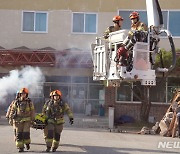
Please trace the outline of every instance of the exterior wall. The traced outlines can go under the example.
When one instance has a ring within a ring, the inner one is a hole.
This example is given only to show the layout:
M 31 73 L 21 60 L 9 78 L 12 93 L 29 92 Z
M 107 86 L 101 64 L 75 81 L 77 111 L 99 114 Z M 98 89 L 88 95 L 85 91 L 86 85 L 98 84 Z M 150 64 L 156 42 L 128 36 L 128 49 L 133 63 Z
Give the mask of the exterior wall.
M 112 10 L 115 10 L 119 8 L 130 8 L 128 9 L 135 8 L 141 8 L 143 5 L 145 8 L 145 1 L 143 0 L 134 0 L 132 4 L 132 1 L 130 0 L 110 0 L 112 1 L 106 0 L 88 0 L 90 1 L 84 0 L 74 0 L 72 3 L 72 0 L 39 0 L 33 3 L 32 2 L 31 0 L 25 0 L 27 1 L 21 0 L 5 0 L 7 1 L 0 0 L 1 5 L 0 8 L 5 9 L 9 9 L 9 8 L 14 10 L 18 9 L 19 10 L 23 9 L 38 10 L 63 10 L 82 11 L 91 11 L 108 12 L 112 12 Z M 169 2 L 167 0 L 165 1 Z
M 132 117 L 136 120 L 139 121 L 140 119 L 140 103 L 129 103 L 131 102 L 123 103 L 117 103 L 115 99 L 115 94 L 116 88 L 112 87 L 109 87 L 105 89 L 105 99 L 106 113 L 108 113 L 108 107 L 113 107 L 115 108 L 114 113 L 115 118 L 114 116 L 115 121 L 118 120 L 119 117 L 123 115 L 127 115 Z M 163 117 L 169 107 L 169 104 L 161 103 L 163 104 L 157 103 L 159 104 L 152 104 L 151 109 L 149 115 L 150 116 L 154 117 L 155 121 L 160 121 Z
M 106 100 L 105 104 L 107 108 L 110 107 L 114 107 L 115 105 L 115 95 L 116 91 L 114 90 L 117 90 L 113 87 L 106 87 L 105 90 L 105 102 Z
M 140 103 L 116 103 L 115 106 L 115 121 L 119 119 L 118 118 L 122 115 L 127 115 L 132 117 L 136 120 L 139 121 L 140 119 L 140 114 L 139 116 L 140 110 Z M 149 117 L 154 117 L 155 122 L 161 120 L 165 114 L 169 106 L 169 104 L 152 104 L 151 109 L 149 115 Z
M 74 47 L 82 49 L 89 49 L 90 47 L 90 42 L 93 42 L 95 39 L 95 35 L 87 35 L 79 34 L 77 35 L 71 34 L 71 18 L 72 16 L 71 11 L 49 11 L 48 16 L 48 33 L 40 33 L 32 32 L 34 33 L 28 32 L 22 32 L 21 30 L 22 24 L 21 26 L 22 11 L 20 10 L 0 10 L 0 19 L 3 19 L 3 22 L 0 22 L 0 26 L 3 31 L 1 32 L 0 45 L 5 48 L 8 49 L 14 48 L 22 46 L 25 46 L 29 48 L 35 49 L 47 47 L 49 46 L 58 50 L 61 50 Z
M 119 9 L 130 9 L 132 10 L 145 9 L 145 0 L 88 0 L 67 0 L 40 0 L 36 1 L 28 0 L 0 0 L 0 31 L 1 35 L 0 40 L 0 46 L 1 46 L 7 49 L 16 48 L 16 47 L 25 46 L 32 49 L 43 48 L 49 46 L 58 50 L 61 50 L 74 47 L 85 50 L 90 50 L 90 44 L 95 41 L 95 36 L 101 36 L 105 29 L 110 25 L 112 25 L 112 17 L 117 14 Z M 22 13 L 23 10 L 36 11 L 48 11 L 48 33 L 26 33 L 21 31 Z M 98 17 L 98 30 L 97 34 L 74 34 L 71 32 L 72 24 L 72 12 L 92 12 L 97 13 Z M 106 111 L 109 105 L 115 107 L 115 118 L 117 118 L 123 114 L 130 113 L 130 115 L 135 117 L 135 119 L 139 120 L 139 104 L 120 104 L 116 103 L 115 96 L 115 88 L 111 87 L 105 89 Z M 44 74 L 48 76 L 54 75 L 65 76 L 92 76 L 92 69 L 71 69 L 45 68 L 41 68 Z M 161 105 L 154 105 L 152 106 L 150 115 L 155 116 L 157 120 L 161 119 L 164 114 L 166 110 L 166 104 Z M 180 0 L 161 0 L 160 3 L 162 9 L 179 9 L 180 4 Z M 1 73 L 7 73 L 11 70 L 16 69 L 15 67 L 0 67 Z M 162 39 L 161 43 L 163 47 L 169 49 L 169 45 L 166 39 Z M 180 38 L 174 38 L 175 42 L 176 48 L 180 48 Z
M 0 8 L 1 9 L 6 9 L 19 10 L 23 9 L 36 10 L 62 10 L 83 11 L 91 11 L 108 12 L 112 12 L 112 10 L 115 10 L 121 8 L 134 9 L 145 8 L 145 0 L 133 0 L 133 3 L 132 0 L 110 0 L 112 1 L 106 0 L 74 0 L 72 3 L 72 0 L 39 0 L 33 3 L 32 0 L 25 0 L 27 1 L 21 0 L 9 0 L 3 1 L 5 0 L 0 0 L 1 5 Z M 178 0 L 160 0 L 159 2 L 161 6 L 162 9 L 179 9 L 180 3 L 180 1 Z
M 31 0 L 5 0 L 0 0 L 1 5 L 0 8 L 0 25 L 1 29 L 0 46 L 1 46 L 7 49 L 10 49 L 22 46 L 35 49 L 42 48 L 49 46 L 58 50 L 61 50 L 69 48 L 77 48 L 85 50 L 90 50 L 91 43 L 95 42 L 95 37 L 102 36 L 103 32 L 108 26 L 112 25 L 112 17 L 117 14 L 119 9 L 130 9 L 132 10 L 145 9 L 145 0 L 133 0 L 133 4 L 131 0 L 94 0 L 89 1 L 85 0 L 76 0 L 72 2 L 71 0 L 39 0 L 33 3 Z M 37 11 L 48 11 L 48 33 L 26 33 L 21 31 L 22 14 L 22 10 Z M 74 34 L 71 32 L 72 24 L 72 12 L 92 12 L 97 13 L 98 26 L 97 30 L 98 30 L 97 34 Z M 179 0 L 175 0 L 167 1 L 169 0 L 160 1 L 161 9 L 179 9 L 180 2 Z M 169 49 L 169 45 L 166 40 L 161 39 L 162 48 Z M 179 38 L 176 38 L 175 41 L 176 48 L 180 48 Z
M 44 67 L 39 68 L 41 69 L 42 73 L 46 76 L 85 76 L 89 77 L 87 76 L 92 76 L 93 73 L 92 69 L 80 68 L 60 68 Z M 4 67 L 0 66 L 0 71 L 1 69 L 0 73 L 5 73 L 3 74 L 9 73 L 9 71 L 16 69 L 20 69 L 20 67 Z

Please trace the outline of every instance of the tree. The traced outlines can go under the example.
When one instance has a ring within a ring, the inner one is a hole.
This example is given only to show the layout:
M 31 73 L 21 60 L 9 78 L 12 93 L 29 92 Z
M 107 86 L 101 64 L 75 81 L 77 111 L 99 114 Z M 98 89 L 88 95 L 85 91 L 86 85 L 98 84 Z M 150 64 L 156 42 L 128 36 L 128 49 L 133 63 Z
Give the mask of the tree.
M 155 63 L 155 67 L 159 67 L 158 66 L 169 68 L 172 63 L 172 55 L 170 51 L 166 51 L 165 49 L 162 49 L 158 55 L 156 56 Z M 176 57 L 176 68 L 180 67 L 180 57 Z M 180 51 L 178 48 L 176 52 L 179 52 Z M 162 57 L 162 61 L 161 59 Z M 164 65 L 162 66 L 160 65 Z
M 133 89 L 132 89 L 134 93 L 133 93 L 136 98 L 140 101 L 141 101 L 140 110 L 140 120 L 143 122 L 148 122 L 149 114 L 151 106 L 151 103 L 149 93 L 150 87 L 148 86 L 144 86 L 140 85 L 142 86 L 133 87 Z
M 149 92 L 151 88 L 150 86 L 140 86 L 141 85 L 131 88 L 133 91 L 135 97 L 140 101 L 141 101 L 140 112 L 140 120 L 143 122 L 148 122 L 149 114 L 151 106 L 151 99 L 150 92 Z M 160 54 L 156 56 L 155 67 L 162 67 L 169 68 L 172 63 L 172 56 L 171 52 L 168 52 L 163 49 L 164 50 L 161 50 Z M 165 82 L 162 81 L 165 81 L 165 78 L 161 78 L 161 82 L 159 84 L 160 87 L 165 86 Z M 177 57 L 176 68 L 179 68 L 180 66 L 180 56 L 178 59 Z

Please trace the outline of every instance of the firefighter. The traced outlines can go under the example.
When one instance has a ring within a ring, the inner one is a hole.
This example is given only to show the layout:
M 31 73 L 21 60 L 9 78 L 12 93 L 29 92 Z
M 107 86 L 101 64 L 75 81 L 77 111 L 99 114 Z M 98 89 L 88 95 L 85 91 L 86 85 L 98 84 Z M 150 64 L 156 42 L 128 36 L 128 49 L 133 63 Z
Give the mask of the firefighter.
M 35 113 L 34 106 L 32 102 L 28 97 L 28 89 L 26 88 L 22 88 L 19 92 L 19 99 L 13 104 L 12 109 L 9 116 L 10 118 L 10 123 L 14 122 L 13 123 L 14 127 L 15 125 L 16 133 L 16 145 L 19 150 L 19 152 L 23 152 L 24 150 L 24 144 L 26 145 L 26 149 L 29 150 L 30 148 L 30 126 L 33 121 L 34 121 Z
M 13 125 L 13 121 L 8 119 L 10 119 L 9 115 L 10 117 L 10 113 L 12 109 L 13 104 L 17 101 L 18 101 L 19 97 L 19 91 L 17 91 L 16 94 L 15 100 L 13 100 L 9 106 L 6 114 L 6 118 L 9 122 L 9 124 L 13 126 L 14 131 L 14 136 L 15 134 L 14 139 L 16 142 L 16 130 L 14 125 Z
M 49 100 L 46 101 L 43 107 L 42 112 L 43 115 L 46 115 L 46 110 L 48 103 L 52 101 L 53 99 L 53 92 L 55 91 L 52 91 L 51 93 L 50 91 Z M 46 141 L 48 131 L 47 126 L 47 124 L 44 129 L 44 138 Z
M 132 23 L 131 27 L 131 31 L 132 30 L 147 31 L 148 29 L 146 25 L 147 24 L 145 24 L 139 20 L 140 16 L 139 18 L 139 13 L 137 12 L 132 12 L 129 16 L 130 19 Z
M 53 98 L 51 102 L 50 100 L 45 110 L 45 113 L 47 117 L 47 128 L 48 130 L 47 137 L 45 137 L 46 146 L 47 146 L 46 152 L 50 152 L 50 151 L 52 147 L 52 152 L 55 152 L 59 145 L 61 133 L 63 129 L 64 119 L 64 113 L 66 112 L 69 118 L 70 122 L 70 124 L 73 124 L 73 114 L 69 107 L 67 103 L 65 103 L 62 99 L 62 95 L 61 91 L 57 90 L 55 90 L 52 95 L 53 95 Z
M 9 116 L 13 105 L 19 98 L 19 91 L 17 91 L 16 94 L 15 100 L 12 101 L 8 108 L 6 115 L 6 119 L 10 120 L 9 119 Z
M 145 23 L 144 25 L 144 23 L 140 21 L 140 17 L 138 12 L 133 12 L 131 13 L 130 13 L 129 17 L 130 19 L 132 24 L 131 25 L 131 30 L 129 32 L 127 37 L 124 41 L 122 45 L 118 50 L 117 52 L 118 56 L 118 58 L 119 60 L 121 56 L 126 59 L 128 58 L 128 54 L 127 52 L 128 50 L 132 50 L 133 47 L 136 42 L 137 41 L 144 42 L 145 39 L 147 39 L 146 35 L 143 36 L 142 34 L 147 34 L 145 33 L 139 33 L 142 32 L 147 32 L 148 28 L 147 27 Z M 136 37 L 136 39 L 132 38 L 135 37 Z
M 113 20 L 114 25 L 113 26 L 109 26 L 104 33 L 103 37 L 106 39 L 109 37 L 109 33 L 116 31 L 121 30 L 121 29 L 123 22 L 123 17 L 119 16 L 115 16 L 114 15 Z

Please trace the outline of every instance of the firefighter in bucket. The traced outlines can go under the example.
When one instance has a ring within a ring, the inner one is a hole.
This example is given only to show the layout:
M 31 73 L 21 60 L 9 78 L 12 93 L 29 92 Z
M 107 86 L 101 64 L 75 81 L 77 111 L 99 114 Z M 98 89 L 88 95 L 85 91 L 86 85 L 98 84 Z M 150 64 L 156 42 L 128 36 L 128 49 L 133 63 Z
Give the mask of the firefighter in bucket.
M 127 37 L 126 38 L 123 42 L 121 46 L 117 51 L 117 61 L 121 62 L 121 66 L 128 65 L 126 61 L 127 60 L 129 56 L 128 51 L 132 51 L 133 48 L 136 42 L 145 42 L 147 41 L 148 27 L 144 23 L 140 21 L 140 17 L 138 12 L 131 12 L 129 16 L 130 19 L 132 24 L 131 25 L 131 30 L 129 32 Z M 132 57 L 132 54 L 131 55 Z
M 47 126 L 44 128 L 47 129 L 47 135 L 46 133 L 44 134 L 48 136 L 45 136 L 46 147 L 47 146 L 46 152 L 50 152 L 50 151 L 52 147 L 52 152 L 55 152 L 59 145 L 61 133 L 63 129 L 64 119 L 64 113 L 68 113 L 66 114 L 68 115 L 70 124 L 73 124 L 73 114 L 70 108 L 67 103 L 65 103 L 62 99 L 62 95 L 61 91 L 57 90 L 56 90 L 52 92 L 52 98 L 46 103 L 45 104 L 43 108 L 44 112 L 45 117 L 46 115 L 47 121 Z M 45 130 L 44 132 L 46 132 Z

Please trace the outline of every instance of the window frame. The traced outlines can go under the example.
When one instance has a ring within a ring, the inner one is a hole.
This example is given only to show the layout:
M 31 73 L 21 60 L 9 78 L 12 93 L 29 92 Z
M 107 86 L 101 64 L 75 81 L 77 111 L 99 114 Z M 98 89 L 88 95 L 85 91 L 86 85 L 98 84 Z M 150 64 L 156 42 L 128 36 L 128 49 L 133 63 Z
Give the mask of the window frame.
M 160 11 L 164 12 L 162 11 L 167 11 L 167 24 L 166 22 L 167 26 L 167 30 L 171 32 L 169 33 L 171 33 L 173 38 L 180 38 L 180 34 L 179 36 L 174 36 L 169 29 L 169 16 L 170 12 L 178 12 L 176 11 L 180 12 L 180 9 L 163 9 Z M 120 11 L 131 11 L 129 12 L 134 11 L 138 11 L 136 12 L 143 11 L 148 11 L 144 9 L 136 9 L 138 10 L 130 9 L 118 9 L 117 14 L 120 14 Z M 160 36 L 160 38 L 168 38 L 165 36 Z M 148 25 L 148 20 L 147 22 L 147 27 Z
M 171 102 L 171 100 L 173 96 L 175 94 L 171 93 L 170 94 L 172 94 L 172 97 L 171 96 L 169 100 L 168 98 L 169 92 L 168 89 L 169 88 L 178 88 L 180 87 L 179 85 L 175 86 L 176 85 L 171 85 L 171 82 L 173 81 L 169 81 L 169 78 L 173 78 L 173 77 L 170 77 L 166 78 L 166 79 L 164 87 L 165 85 L 164 89 L 165 87 L 164 91 L 165 89 L 165 101 L 161 102 L 162 101 L 157 102 L 153 101 L 150 103 L 155 104 L 170 104 Z M 125 100 L 125 101 L 118 100 L 118 95 L 117 97 L 118 93 L 118 87 L 116 87 L 115 92 L 115 103 L 120 104 L 124 104 L 122 103 L 127 104 L 139 104 L 142 102 L 140 101 L 133 101 L 133 93 L 134 93 L 132 90 L 131 95 L 131 100 L 129 101 Z M 179 79 L 178 77 L 174 77 L 177 81 Z M 131 86 L 134 86 L 133 84 L 135 83 L 133 82 L 131 82 Z M 159 80 L 161 79 L 160 77 Z M 140 82 L 139 80 L 138 82 Z M 150 96 L 151 98 L 151 95 Z
M 24 10 L 22 11 L 21 24 L 21 32 L 26 33 L 48 33 L 48 19 L 49 13 L 46 11 L 34 11 Z M 32 31 L 24 31 L 23 28 L 23 19 L 24 13 L 34 13 L 34 28 L 33 26 L 34 30 Z M 45 13 L 46 15 L 46 31 L 37 31 L 35 30 L 36 26 L 35 24 L 36 20 L 35 22 L 36 18 L 35 18 L 37 13 Z
M 167 22 L 168 20 L 167 27 L 168 31 L 169 29 L 169 20 L 170 12 L 179 12 L 180 14 L 180 9 L 170 9 L 165 11 L 169 12 L 168 13 L 167 19 L 168 17 Z M 180 38 L 180 34 L 179 36 L 173 36 L 172 32 L 171 34 L 173 38 Z M 163 11 L 164 11 L 164 10 L 163 9 Z M 171 32 L 171 31 L 170 30 L 170 32 Z
M 74 34 L 88 34 L 92 35 L 93 34 L 97 34 L 98 32 L 98 13 L 94 12 L 72 12 L 72 16 L 71 21 L 72 25 L 71 23 L 71 33 Z M 73 18 L 75 13 L 83 14 L 84 18 L 84 32 L 73 32 Z M 85 19 L 85 15 L 87 14 L 91 14 L 96 15 L 96 27 L 95 25 L 96 29 L 96 32 L 85 32 L 85 21 L 86 23 Z
M 117 14 L 121 16 L 120 11 L 121 11 L 134 12 L 132 11 L 142 12 L 142 11 L 146 12 L 146 10 L 144 9 L 137 9 L 139 10 L 131 9 L 118 9 Z M 128 20 L 130 20 L 129 17 Z M 128 28 L 124 28 L 127 29 L 128 29 Z M 147 23 L 148 24 L 148 20 Z M 123 18 L 124 18 L 124 17 L 123 16 Z M 140 19 L 141 21 L 141 18 Z M 125 18 L 125 20 L 126 20 L 126 19 Z M 147 26 L 148 26 L 149 25 L 147 25 Z M 129 30 L 130 30 L 131 29 L 129 29 Z

